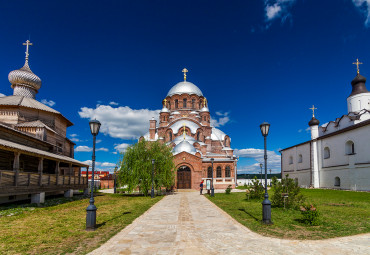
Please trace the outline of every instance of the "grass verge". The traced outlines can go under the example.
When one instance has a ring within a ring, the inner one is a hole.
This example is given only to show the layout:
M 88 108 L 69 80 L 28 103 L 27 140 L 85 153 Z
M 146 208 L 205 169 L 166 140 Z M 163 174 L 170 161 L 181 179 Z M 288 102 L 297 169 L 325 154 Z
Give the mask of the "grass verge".
M 300 211 L 291 209 L 285 210 L 282 208 L 272 208 L 272 217 L 273 225 L 264 225 L 261 223 L 262 217 L 262 200 L 246 200 L 245 193 L 215 194 L 215 198 L 207 196 L 211 201 L 230 215 L 239 222 L 253 231 L 263 235 L 289 239 L 322 239 L 366 233 L 370 232 L 370 193 L 334 190 L 306 189 L 301 189 L 308 202 L 315 204 L 321 215 L 321 225 L 317 226 L 308 226 L 301 222 L 302 217 Z
M 39 207 L 33 205 L 0 207 L 0 254 L 85 254 L 93 250 L 99 246 L 132 222 L 136 218 L 141 215 L 163 197 L 158 197 L 154 198 L 138 196 L 130 196 L 118 194 L 107 194 L 99 193 L 95 198 L 95 204 L 98 208 L 97 213 L 97 230 L 89 232 L 85 231 L 86 218 L 86 208 L 89 203 L 89 199 L 82 196 L 76 197 L 72 199 L 61 198 L 57 198 L 49 200 L 43 205 Z

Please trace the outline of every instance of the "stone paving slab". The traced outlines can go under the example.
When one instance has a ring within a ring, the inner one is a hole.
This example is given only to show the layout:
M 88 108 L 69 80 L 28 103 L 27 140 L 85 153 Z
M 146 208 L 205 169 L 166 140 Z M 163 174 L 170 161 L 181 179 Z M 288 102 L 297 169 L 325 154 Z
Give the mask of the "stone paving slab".
M 251 231 L 236 221 L 206 198 L 197 192 L 180 192 L 165 197 L 132 223 L 99 248 L 90 253 L 91 255 L 110 254 L 166 254 L 173 255 L 182 254 L 186 255 L 205 254 L 209 255 L 218 254 L 281 254 L 288 255 L 292 254 L 355 255 L 370 255 L 370 234 L 366 234 L 325 240 L 287 240 L 262 236 Z

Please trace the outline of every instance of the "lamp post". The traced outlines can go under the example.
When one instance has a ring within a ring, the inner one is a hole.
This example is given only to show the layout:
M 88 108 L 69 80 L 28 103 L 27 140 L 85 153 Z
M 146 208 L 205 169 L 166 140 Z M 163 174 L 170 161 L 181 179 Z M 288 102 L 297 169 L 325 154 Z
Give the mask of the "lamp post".
M 263 122 L 260 126 L 261 132 L 264 137 L 264 151 L 265 171 L 265 190 L 264 199 L 262 203 L 263 221 L 263 223 L 268 224 L 272 224 L 271 217 L 271 203 L 269 199 L 268 200 L 267 183 L 267 157 L 266 140 L 269 130 L 270 124 L 266 122 Z
M 116 175 L 117 167 L 115 167 L 114 172 L 114 194 L 116 194 Z
M 95 152 L 96 136 L 98 135 L 101 124 L 98 120 L 91 120 L 89 123 L 91 132 L 93 136 L 93 145 L 92 166 L 92 171 L 91 190 L 90 205 L 86 208 L 87 213 L 86 218 L 86 230 L 95 230 L 96 226 L 96 212 L 97 208 L 94 204 L 94 198 L 93 194 L 94 190 L 94 178 L 95 158 Z
M 153 159 L 151 160 L 152 164 L 152 181 L 151 194 L 151 198 L 154 198 L 154 166 L 155 160 Z
M 261 162 L 260 165 L 260 172 L 261 186 L 262 184 L 262 168 L 263 164 Z
M 214 167 L 213 169 L 214 158 L 209 159 L 211 160 L 212 168 L 212 175 L 211 190 L 211 197 L 214 197 L 214 188 L 213 181 L 214 181 L 213 178 L 214 173 L 213 175 Z

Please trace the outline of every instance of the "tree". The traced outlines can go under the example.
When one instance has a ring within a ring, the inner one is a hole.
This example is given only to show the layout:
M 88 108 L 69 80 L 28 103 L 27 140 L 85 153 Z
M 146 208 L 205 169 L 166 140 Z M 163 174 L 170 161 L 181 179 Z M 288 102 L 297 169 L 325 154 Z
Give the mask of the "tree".
M 272 196 L 272 205 L 276 207 L 284 207 L 284 203 L 286 208 L 293 208 L 297 209 L 303 203 L 305 199 L 303 195 L 301 194 L 299 185 L 297 180 L 294 180 L 288 177 L 290 176 L 286 174 L 286 178 L 282 178 L 281 182 L 277 182 L 273 183 L 273 187 L 272 188 L 274 192 Z M 286 196 L 286 198 L 283 197 Z
M 153 142 L 149 142 L 142 140 L 135 144 L 128 147 L 126 151 L 122 156 L 119 166 L 118 177 L 118 181 L 121 185 L 125 185 L 127 190 L 129 193 L 138 188 L 144 195 L 148 195 L 151 188 L 152 180 L 151 182 L 152 168 L 152 159 L 155 159 L 154 170 L 154 181 L 155 189 L 159 190 L 162 186 L 169 190 L 174 184 L 174 169 L 173 156 L 170 147 L 157 141 Z

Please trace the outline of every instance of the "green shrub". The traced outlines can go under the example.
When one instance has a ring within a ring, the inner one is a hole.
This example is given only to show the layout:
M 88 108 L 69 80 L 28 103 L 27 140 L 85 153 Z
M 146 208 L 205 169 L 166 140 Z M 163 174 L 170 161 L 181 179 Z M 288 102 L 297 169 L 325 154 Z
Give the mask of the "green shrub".
M 300 209 L 301 213 L 303 217 L 302 220 L 305 224 L 315 226 L 320 225 L 320 214 L 316 208 L 316 207 L 311 204 L 306 204 L 300 207 Z
M 247 195 L 246 193 L 248 200 L 249 198 L 254 199 L 262 199 L 264 196 L 264 189 L 260 182 L 259 181 L 256 176 L 255 176 L 253 180 L 252 181 L 252 185 L 248 186 L 247 191 Z
M 284 203 L 286 208 L 291 208 L 298 209 L 300 205 L 304 202 L 304 198 L 300 191 L 300 187 L 298 186 L 298 182 L 288 177 L 290 175 L 286 175 L 286 177 L 282 178 L 281 182 L 277 182 L 273 183 L 273 187 L 272 187 L 274 192 L 271 198 L 271 200 L 272 206 L 279 207 L 284 207 Z M 287 196 L 284 201 L 283 193 L 284 194 L 288 195 Z
M 226 194 L 230 194 L 232 189 L 231 187 L 233 186 L 229 185 L 228 186 L 225 191 Z

